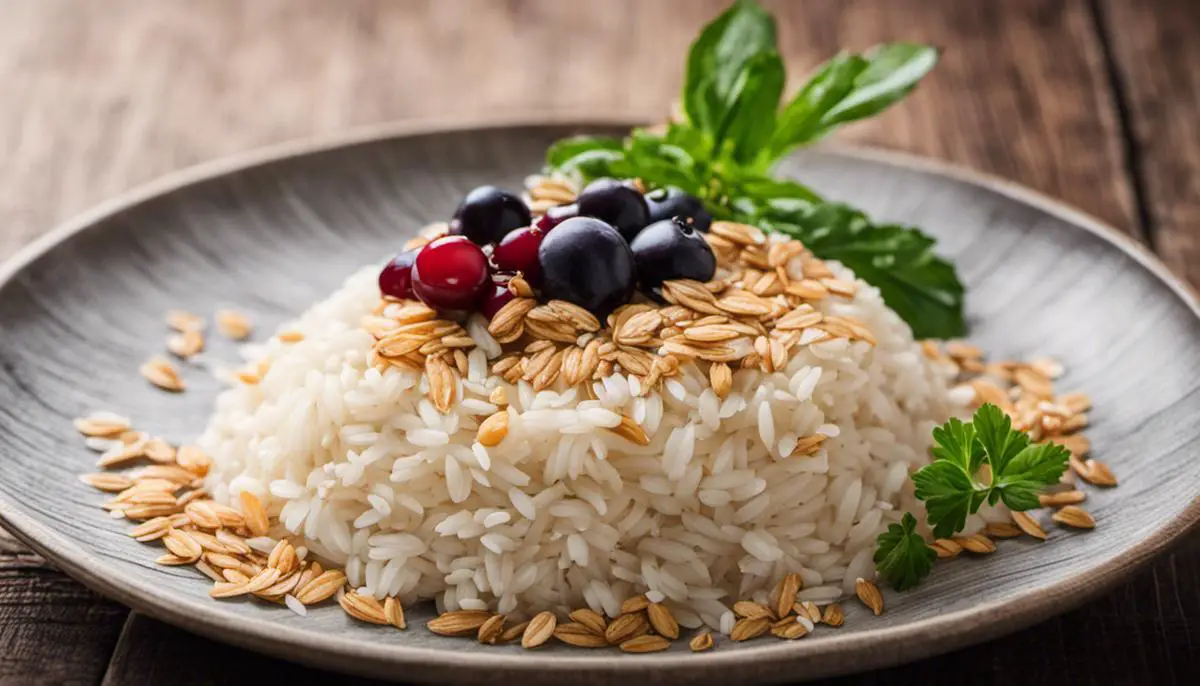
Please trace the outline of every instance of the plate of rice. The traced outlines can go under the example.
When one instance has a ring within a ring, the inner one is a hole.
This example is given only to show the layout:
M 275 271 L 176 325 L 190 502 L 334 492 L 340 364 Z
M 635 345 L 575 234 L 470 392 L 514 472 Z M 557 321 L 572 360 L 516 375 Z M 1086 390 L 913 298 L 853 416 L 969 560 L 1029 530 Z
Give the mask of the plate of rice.
M 329 140 L 300 143 L 185 172 L 115 200 L 49 235 L 0 268 L 0 521 L 77 580 L 136 609 L 195 632 L 300 662 L 371 676 L 446 681 L 728 682 L 812 679 L 926 657 L 1028 626 L 1105 591 L 1172 544 L 1198 521 L 1200 301 L 1158 261 L 1122 235 L 1077 211 L 1004 181 L 889 152 L 809 145 L 841 125 L 896 103 L 937 63 L 935 49 L 904 43 L 836 57 L 787 100 L 770 15 L 742 1 L 709 25 L 691 49 L 679 116 L 653 127 L 571 122 L 384 128 Z

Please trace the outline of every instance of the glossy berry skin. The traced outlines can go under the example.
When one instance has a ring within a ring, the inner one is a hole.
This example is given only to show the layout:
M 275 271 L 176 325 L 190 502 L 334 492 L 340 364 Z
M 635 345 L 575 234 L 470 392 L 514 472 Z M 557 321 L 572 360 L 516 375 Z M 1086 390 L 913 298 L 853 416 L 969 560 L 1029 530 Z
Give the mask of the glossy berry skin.
M 538 259 L 538 250 L 543 240 L 544 233 L 536 227 L 522 227 L 511 232 L 495 246 L 492 255 L 492 262 L 496 269 L 505 272 L 521 272 L 527 282 L 535 286 L 540 283 L 541 271 Z
M 566 205 L 561 205 L 549 208 L 545 214 L 537 219 L 533 225 L 544 233 L 547 233 L 560 223 L 572 217 L 579 216 L 578 205 L 574 203 Z
M 561 299 L 574 303 L 588 310 L 602 320 L 616 308 L 628 302 L 632 296 L 635 285 L 634 256 L 628 244 L 613 227 L 595 218 L 578 217 L 564 221 L 544 238 L 539 249 L 539 259 L 542 269 L 542 295 L 544 300 Z
M 712 222 L 712 216 L 705 208 L 701 200 L 674 187 L 668 188 L 656 189 L 645 196 L 649 209 L 649 224 L 664 220 L 679 217 L 691 220 L 691 224 L 700 232 L 708 232 Z
M 478 245 L 486 245 L 498 242 L 509 232 L 520 227 L 528 226 L 531 221 L 530 211 L 520 197 L 492 186 L 481 186 L 468 193 L 456 211 L 450 225 L 450 234 L 465 236 Z
M 612 226 L 629 242 L 632 238 L 649 223 L 649 210 L 645 199 L 637 190 L 612 179 L 599 179 L 586 186 L 576 200 L 580 216 L 597 218 Z
M 501 308 L 515 297 L 509 289 L 507 282 L 494 282 L 491 292 L 485 295 L 479 306 L 479 310 L 489 322 Z
M 402 299 L 413 299 L 417 296 L 413 293 L 411 272 L 418 250 L 409 250 L 399 254 L 385 265 L 379 276 L 379 285 L 381 292 L 385 295 Z
M 422 248 L 415 258 L 412 274 L 412 289 L 420 300 L 431 307 L 442 310 L 472 310 L 487 292 L 491 284 L 487 257 L 479 247 L 464 236 L 446 236 L 435 240 Z
M 647 227 L 635 238 L 630 247 L 634 255 L 641 290 L 657 299 L 664 280 L 690 279 L 702 282 L 711 281 L 716 269 L 715 255 L 699 231 L 682 219 L 676 218 L 657 222 Z

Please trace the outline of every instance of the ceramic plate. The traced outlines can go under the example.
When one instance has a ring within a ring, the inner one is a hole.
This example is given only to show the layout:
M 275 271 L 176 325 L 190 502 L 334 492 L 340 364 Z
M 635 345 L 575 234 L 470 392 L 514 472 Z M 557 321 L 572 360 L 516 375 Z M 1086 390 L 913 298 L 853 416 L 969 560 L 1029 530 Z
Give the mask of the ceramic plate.
M 524 175 L 539 168 L 546 145 L 561 136 L 598 127 L 546 125 L 422 132 L 394 129 L 337 141 L 292 146 L 183 173 L 122 198 L 55 232 L 0 268 L 0 512 L 6 526 L 79 581 L 140 611 L 210 637 L 302 662 L 375 676 L 451 680 L 521 679 L 521 683 L 560 683 L 567 678 L 614 684 L 635 674 L 646 681 L 793 680 L 850 672 L 916 659 L 1009 632 L 1070 608 L 1110 587 L 1174 541 L 1199 519 L 1200 307 L 1195 296 L 1150 255 L 1094 219 L 1011 184 L 912 158 L 871 151 L 824 149 L 793 158 L 782 169 L 835 198 L 861 205 L 876 217 L 918 224 L 941 239 L 940 250 L 955 260 L 968 286 L 972 338 L 993 354 L 1011 359 L 1047 355 L 1066 363 L 1060 388 L 1086 391 L 1095 401 L 1088 433 L 1096 452 L 1122 477 L 1120 488 L 1092 493 L 1087 504 L 1099 527 L 1088 534 L 1054 529 L 1051 542 L 1005 541 L 997 555 L 942 564 L 918 590 L 886 595 L 887 613 L 876 619 L 851 600 L 844 629 L 821 631 L 802 641 L 720 642 L 716 651 L 692 655 L 683 641 L 666 654 L 632 655 L 551 646 L 532 652 L 434 636 L 420 627 L 429 611 L 412 610 L 406 632 L 354 623 L 335 606 L 316 609 L 304 618 L 263 603 L 209 600 L 209 583 L 192 569 L 156 566 L 159 550 L 128 539 L 129 523 L 109 518 L 98 507 L 103 497 L 77 480 L 95 461 L 71 426 L 71 419 L 95 408 L 111 408 L 134 418 L 141 429 L 181 442 L 200 433 L 219 383 L 199 369 L 186 369 L 189 391 L 172 396 L 153 389 L 136 373 L 141 361 L 163 349 L 165 311 L 175 307 L 209 314 L 222 305 L 243 308 L 264 332 L 333 290 L 353 269 L 396 250 L 422 224 L 447 217 L 467 188 L 486 183 L 518 188 Z M 232 347 L 215 340 L 209 358 L 236 359 Z

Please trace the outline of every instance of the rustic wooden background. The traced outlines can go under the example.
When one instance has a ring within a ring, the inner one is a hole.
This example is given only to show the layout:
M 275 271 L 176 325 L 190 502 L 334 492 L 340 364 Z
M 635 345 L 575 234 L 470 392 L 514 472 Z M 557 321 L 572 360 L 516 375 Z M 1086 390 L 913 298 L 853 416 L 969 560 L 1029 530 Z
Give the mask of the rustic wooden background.
M 110 196 L 175 169 L 276 142 L 398 119 L 561 113 L 661 118 L 675 95 L 687 42 L 727 0 L 340 0 L 104 0 L 0 0 L 0 259 L 68 217 Z M 924 40 L 945 47 L 944 61 L 925 85 L 902 106 L 839 137 L 937 157 L 1009 178 L 1070 202 L 1129 233 L 1155 251 L 1179 274 L 1200 283 L 1200 1 L 1181 0 L 767 0 L 780 19 L 784 55 L 794 79 L 840 48 L 862 48 L 882 40 Z M 0 531 L 0 683 L 231 683 L 241 678 L 306 683 L 331 676 L 213 643 L 137 615 L 84 589 Z M 1200 672 L 1200 535 L 1195 535 L 1129 584 L 1070 614 L 998 641 L 899 668 L 838 680 L 838 684 L 894 684 L 959 675 L 981 684 L 1174 684 Z

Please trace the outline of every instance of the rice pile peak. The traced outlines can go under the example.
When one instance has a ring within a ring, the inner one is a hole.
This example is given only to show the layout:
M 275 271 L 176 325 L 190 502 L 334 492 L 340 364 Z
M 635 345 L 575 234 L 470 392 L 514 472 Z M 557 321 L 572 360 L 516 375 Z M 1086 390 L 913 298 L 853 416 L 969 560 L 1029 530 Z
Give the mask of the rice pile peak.
M 389 335 L 381 320 L 412 316 L 417 303 L 381 301 L 373 267 L 351 277 L 343 288 L 286 328 L 303 335 L 294 343 L 272 339 L 257 367 L 268 370 L 257 383 L 240 385 L 222 395 L 200 446 L 214 459 L 207 483 L 217 501 L 234 503 L 241 491 L 255 494 L 278 521 L 272 536 L 299 536 L 309 550 L 344 568 L 350 585 L 366 596 L 435 599 L 441 610 L 535 611 L 585 607 L 616 617 L 622 599 L 645 591 L 660 594 L 684 626 L 717 626 L 733 599 L 765 594 L 785 573 L 799 573 L 807 600 L 826 602 L 854 591 L 856 578 L 873 576 L 875 536 L 903 511 L 919 507 L 907 486 L 909 472 L 927 461 L 931 429 L 957 411 L 944 368 L 932 362 L 876 291 L 836 264 L 828 264 L 828 278 L 847 285 L 846 295 L 808 300 L 781 292 L 759 298 L 779 305 L 767 336 L 740 332 L 761 325 L 760 315 L 706 314 L 679 304 L 643 304 L 638 312 L 676 312 L 677 335 L 664 341 L 656 326 L 643 347 L 619 344 L 621 328 L 579 333 L 570 344 L 539 339 L 500 344 L 478 314 L 425 349 L 443 365 L 391 363 L 377 349 Z M 594 344 L 606 352 L 585 379 L 540 376 L 536 364 Z M 748 348 L 724 362 L 678 352 L 711 345 L 704 338 L 746 339 Z M 642 356 L 670 371 L 653 380 L 624 368 Z M 788 282 L 804 281 L 805 260 L 794 254 L 781 271 Z M 759 278 L 723 260 L 716 279 Z M 755 250 L 787 254 L 789 241 L 773 236 Z M 855 322 L 859 335 L 848 328 L 816 328 L 824 320 Z M 810 328 L 779 328 L 809 313 Z M 429 391 L 448 386 L 443 404 Z M 412 325 L 392 319 L 391 330 Z M 461 346 L 443 345 L 466 334 Z

